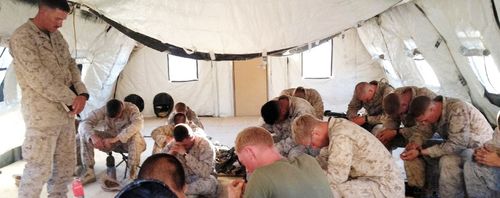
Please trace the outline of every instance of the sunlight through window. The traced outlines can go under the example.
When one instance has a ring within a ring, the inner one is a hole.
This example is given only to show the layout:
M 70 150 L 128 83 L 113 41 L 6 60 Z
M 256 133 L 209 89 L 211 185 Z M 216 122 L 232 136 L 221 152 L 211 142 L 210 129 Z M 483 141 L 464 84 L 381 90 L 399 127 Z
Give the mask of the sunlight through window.
M 197 61 L 194 59 L 185 58 L 171 55 L 168 55 L 168 71 L 169 79 L 171 82 L 175 82 L 194 81 L 198 80 L 198 68 Z
M 302 53 L 302 77 L 306 79 L 323 79 L 332 77 L 332 40 L 328 41 L 309 50 Z

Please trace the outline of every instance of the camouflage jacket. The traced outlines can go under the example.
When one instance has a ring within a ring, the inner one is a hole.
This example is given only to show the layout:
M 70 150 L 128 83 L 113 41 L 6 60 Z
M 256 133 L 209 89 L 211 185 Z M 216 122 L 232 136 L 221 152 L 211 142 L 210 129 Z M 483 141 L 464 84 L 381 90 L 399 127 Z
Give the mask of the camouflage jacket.
M 189 122 L 190 121 L 194 123 L 194 124 L 203 129 L 204 129 L 204 127 L 196 113 L 193 111 L 188 107 L 187 106 L 187 111 L 186 116 Z M 167 124 L 174 124 L 174 117 L 176 113 L 178 112 L 174 111 L 169 115 Z
M 320 155 L 316 157 L 323 170 L 326 170 L 329 181 L 333 191 L 336 191 L 336 186 L 340 185 L 352 179 L 359 179 L 358 185 L 362 185 L 362 180 L 368 180 L 377 183 L 385 197 L 404 197 L 404 181 L 389 151 L 372 134 L 368 133 L 361 127 L 347 120 L 339 118 L 332 118 L 328 125 L 329 145 L 321 149 Z
M 444 143 L 430 147 L 428 149 L 430 157 L 439 157 L 446 154 L 460 154 L 465 149 L 472 148 L 476 148 L 483 145 L 484 143 L 492 138 L 493 130 L 489 123 L 479 110 L 470 104 L 454 98 L 443 97 L 442 106 L 442 111 L 440 119 L 435 123 L 431 125 L 430 130 L 419 131 L 411 136 L 410 141 L 414 142 L 420 145 L 426 140 L 432 137 L 435 131 L 445 140 Z
M 69 52 L 68 45 L 59 31 L 47 34 L 41 31 L 30 19 L 13 33 L 9 44 L 10 52 L 13 57 L 13 65 L 16 71 L 16 76 L 22 91 L 22 98 L 21 102 L 25 123 L 28 126 L 44 127 L 45 126 L 56 126 L 74 119 L 74 117 L 69 115 L 65 110 L 63 105 L 72 105 L 73 101 L 77 94 L 88 93 L 86 88 L 81 80 L 79 71 L 74 60 Z M 74 85 L 76 94 L 69 88 Z
M 315 114 L 314 115 L 320 119 L 324 118 L 323 117 L 324 109 L 324 105 L 321 96 L 317 90 L 310 88 L 307 89 L 305 89 L 305 100 L 306 100 L 312 105 L 315 110 Z M 295 90 L 295 88 L 289 88 L 291 89 L 286 89 L 282 91 L 280 95 L 286 95 L 293 96 L 293 94 Z
M 144 123 L 143 116 L 135 104 L 127 102 L 123 102 L 124 107 L 123 112 L 120 118 L 108 118 L 106 111 L 106 106 L 104 106 L 91 112 L 86 119 L 85 119 L 80 123 L 79 130 L 83 135 L 84 138 L 88 139 L 98 131 L 104 131 L 108 133 L 116 135 L 122 143 L 127 143 L 129 139 L 135 135 L 140 135 L 142 138 L 141 131 Z
M 377 85 L 377 89 L 375 94 L 372 100 L 367 103 L 363 103 L 363 102 L 357 99 L 357 95 L 355 93 L 348 105 L 347 116 L 348 118 L 352 118 L 357 116 L 358 112 L 361 108 L 365 108 L 368 116 L 368 124 L 377 124 L 382 123 L 383 116 L 384 114 L 382 105 L 383 97 L 387 95 L 395 89 L 390 85 L 384 79 L 380 81 L 374 81 L 370 82 L 371 84 L 376 83 Z
M 197 136 L 195 136 L 195 142 L 192 148 L 188 150 L 186 155 L 182 155 L 176 154 L 176 158 L 180 161 L 184 168 L 188 183 L 191 183 L 193 178 L 208 178 L 211 174 L 215 173 L 215 148 L 212 143 L 205 138 Z M 168 153 L 172 146 L 177 142 L 173 141 L 168 144 L 163 151 L 164 153 Z
M 411 135 L 417 131 L 422 130 L 427 130 L 428 126 L 422 124 L 418 125 L 414 118 L 409 116 L 405 113 L 398 119 L 394 119 L 390 116 L 386 115 L 383 119 L 383 124 L 385 128 L 390 129 L 395 129 L 399 128 L 402 123 L 405 127 L 400 129 L 400 133 L 407 139 L 411 137 Z M 411 99 L 409 105 L 413 99 L 419 96 L 426 96 L 430 98 L 434 98 L 438 95 L 427 88 L 423 87 L 419 88 L 415 86 L 408 86 L 404 87 L 401 87 L 394 90 L 394 93 L 401 95 L 403 91 L 409 88 L 411 89 L 412 95 Z

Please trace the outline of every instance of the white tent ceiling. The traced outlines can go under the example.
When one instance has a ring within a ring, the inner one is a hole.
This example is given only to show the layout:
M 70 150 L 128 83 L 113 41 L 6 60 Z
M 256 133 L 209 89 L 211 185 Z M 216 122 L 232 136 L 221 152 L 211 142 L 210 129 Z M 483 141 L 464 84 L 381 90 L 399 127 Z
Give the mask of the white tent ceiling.
M 210 1 L 192 0 L 116 0 L 112 1 L 104 0 L 73 0 L 134 31 L 143 34 L 160 41 L 191 51 L 216 54 L 244 54 L 270 52 L 294 47 L 317 41 L 349 28 L 384 11 L 402 0 L 358 0 L 354 1 L 346 0 L 251 0 L 214 0 Z

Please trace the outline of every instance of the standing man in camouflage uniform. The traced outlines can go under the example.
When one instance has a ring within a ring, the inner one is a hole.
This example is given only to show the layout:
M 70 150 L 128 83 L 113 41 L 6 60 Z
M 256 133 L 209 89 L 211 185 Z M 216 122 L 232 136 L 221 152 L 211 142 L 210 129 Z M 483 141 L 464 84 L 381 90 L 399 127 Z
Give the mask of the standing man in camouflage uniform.
M 320 119 L 324 118 L 323 117 L 324 109 L 324 105 L 321 96 L 317 90 L 310 88 L 307 89 L 299 86 L 300 87 L 294 88 L 286 89 L 282 91 L 280 95 L 287 95 L 302 98 L 308 101 L 315 110 L 315 115 Z
M 397 147 L 405 147 L 412 134 L 419 130 L 428 130 L 429 125 L 417 125 L 417 124 L 414 118 L 408 115 L 408 111 L 411 101 L 419 96 L 426 96 L 432 98 L 436 97 L 438 95 L 424 87 L 420 88 L 413 86 L 399 87 L 393 92 L 384 97 L 383 104 L 384 111 L 386 115 L 383 120 L 384 130 L 379 133 L 376 137 L 391 150 L 395 149 Z M 405 170 L 409 186 L 415 187 L 422 189 L 425 183 L 425 164 L 429 163 L 433 164 L 434 160 L 424 160 L 422 157 L 411 161 L 404 161 Z M 432 175 L 437 181 L 438 175 Z M 400 128 L 401 124 L 403 124 L 404 128 Z
M 205 138 L 194 135 L 192 129 L 186 124 L 179 124 L 175 126 L 173 133 L 175 141 L 170 142 L 162 152 L 173 155 L 181 162 L 185 170 L 187 186 L 187 195 L 201 195 L 211 197 L 216 197 L 218 181 L 213 175 L 215 172 L 215 148 L 210 141 Z
M 372 131 L 376 125 L 382 124 L 383 114 L 383 109 L 382 105 L 383 97 L 392 92 L 395 89 L 390 85 L 389 85 L 385 79 L 379 80 L 381 81 L 361 82 L 355 86 L 355 90 L 352 98 L 348 106 L 347 115 L 348 119 L 375 134 L 376 131 Z M 358 111 L 363 107 L 366 111 L 366 115 L 359 116 Z
M 272 133 L 276 148 L 280 151 L 281 155 L 291 159 L 304 153 L 307 153 L 313 155 L 317 155 L 317 151 L 311 150 L 295 143 L 291 136 L 291 122 L 297 117 L 306 114 L 315 115 L 314 109 L 309 102 L 301 98 L 283 95 L 264 104 L 261 108 L 261 115 L 265 123 L 260 126 Z
M 79 127 L 79 132 L 81 140 L 81 155 L 86 171 L 83 175 L 83 183 L 87 183 L 95 181 L 95 173 L 93 169 L 95 163 L 94 158 L 94 147 L 104 152 L 108 153 L 112 151 L 128 153 L 129 179 L 132 180 L 137 177 L 137 169 L 140 164 L 140 155 L 146 148 L 146 144 L 141 132 L 144 120 L 142 115 L 135 104 L 112 99 L 105 106 L 91 112 L 89 116 L 83 120 Z
M 464 197 L 464 177 L 462 168 L 465 160 L 470 157 L 471 150 L 479 147 L 492 138 L 493 130 L 484 116 L 475 107 L 470 104 L 457 99 L 440 96 L 433 99 L 426 96 L 419 96 L 413 100 L 410 106 L 409 115 L 414 117 L 418 123 L 431 124 L 432 130 L 423 131 L 419 131 L 411 136 L 405 150 L 401 155 L 401 159 L 406 160 L 413 160 L 420 155 L 439 159 L 440 176 L 439 181 L 439 193 L 441 197 Z M 423 142 L 431 138 L 435 131 L 444 139 L 443 143 L 426 148 L 421 147 Z
M 75 144 L 75 115 L 83 110 L 89 96 L 85 86 L 81 80 L 75 61 L 71 56 L 67 44 L 62 35 L 57 29 L 61 27 L 70 10 L 66 0 L 40 0 L 38 12 L 35 18 L 29 20 L 15 31 L 10 40 L 10 51 L 13 58 L 13 64 L 16 70 L 16 76 L 22 91 L 22 111 L 26 127 L 25 139 L 22 148 L 23 158 L 27 161 L 20 184 L 18 196 L 22 198 L 27 197 L 39 197 L 43 184 L 47 183 L 48 197 L 65 197 L 67 192 L 67 186 L 71 180 L 76 163 Z M 76 94 L 70 89 L 71 85 L 75 88 Z
M 326 172 L 334 197 L 404 197 L 404 182 L 391 155 L 385 147 L 373 136 L 357 125 L 344 119 L 336 118 L 331 118 L 327 121 L 320 120 L 310 115 L 304 115 L 295 119 L 292 124 L 293 136 L 296 142 L 303 145 L 321 149 L 320 154 L 316 158 L 321 166 Z
M 492 139 L 485 143 L 483 147 L 475 149 L 474 154 L 474 161 L 466 161 L 464 165 L 464 176 L 467 192 L 469 197 L 474 198 L 478 197 L 485 198 L 489 198 L 500 197 L 500 112 L 497 113 L 497 126 Z

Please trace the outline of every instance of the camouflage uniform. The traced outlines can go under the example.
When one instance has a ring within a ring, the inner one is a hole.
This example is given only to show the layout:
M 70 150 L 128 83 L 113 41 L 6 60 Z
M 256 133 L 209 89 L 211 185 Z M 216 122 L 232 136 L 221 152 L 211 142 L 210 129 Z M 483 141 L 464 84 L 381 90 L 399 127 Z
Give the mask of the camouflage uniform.
M 214 177 L 215 173 L 215 148 L 206 138 L 200 137 L 195 135 L 194 144 L 192 148 L 186 152 L 188 153 L 184 155 L 175 154 L 175 156 L 182 164 L 186 174 L 187 190 L 186 195 L 203 195 L 211 197 L 215 197 L 216 195 L 218 182 L 216 178 Z M 167 145 L 163 151 L 164 153 L 168 153 L 172 146 L 177 142 L 173 141 Z
M 200 128 L 204 129 L 204 127 L 202 123 L 199 119 L 199 118 L 195 112 L 193 111 L 188 107 L 187 108 L 187 112 L 186 114 L 187 120 L 193 122 L 194 124 Z M 178 112 L 175 111 L 170 114 L 168 119 L 167 124 L 174 124 L 174 117 Z
M 173 132 L 174 126 L 170 124 L 166 124 L 168 125 L 165 125 L 158 127 L 152 131 L 151 136 L 155 143 L 153 146 L 152 154 L 155 154 L 161 152 L 161 151 L 166 145 L 169 142 L 173 139 Z
M 307 88 L 308 89 L 304 89 L 305 93 L 305 100 L 307 100 L 315 110 L 315 114 L 317 118 L 322 119 L 323 117 L 324 109 L 324 105 L 321 96 L 317 90 L 310 88 L 311 89 Z M 295 89 L 296 88 L 289 88 L 291 89 L 286 89 L 282 91 L 280 95 L 286 95 L 293 96 Z
M 421 145 L 426 140 L 430 139 L 436 131 L 444 140 L 444 143 L 432 146 L 426 149 L 429 151 L 429 157 L 435 158 L 440 157 L 439 162 L 440 173 L 439 186 L 439 194 L 443 197 L 464 197 L 464 184 L 462 168 L 465 158 L 469 158 L 471 153 L 470 149 L 474 149 L 479 147 L 492 138 L 493 131 L 487 120 L 475 107 L 468 103 L 452 98 L 443 97 L 442 105 L 443 105 L 441 116 L 438 122 L 432 124 L 430 130 L 420 131 L 415 133 L 410 137 L 409 141 Z
M 27 161 L 19 188 L 19 197 L 39 197 L 43 184 L 47 182 L 49 197 L 66 197 L 67 186 L 71 180 L 76 163 L 75 150 L 75 133 L 74 116 L 70 116 L 64 109 L 63 105 L 71 106 L 76 95 L 69 87 L 73 85 L 78 94 L 87 93 L 86 88 L 80 78 L 80 74 L 73 59 L 72 59 L 66 42 L 59 31 L 47 34 L 41 31 L 30 19 L 16 30 L 10 40 L 10 51 L 13 58 L 13 65 L 16 71 L 16 76 L 22 91 L 22 111 L 26 127 L 25 139 L 22 148 L 23 158 Z
M 404 197 L 404 182 L 391 155 L 385 147 L 372 135 L 368 133 L 361 127 L 345 119 L 332 118 L 329 122 L 328 127 L 329 140 L 330 144 L 326 147 L 322 148 L 320 154 L 317 159 L 322 168 L 326 170 L 330 185 L 335 197 Z
M 106 106 L 104 106 L 91 112 L 87 118 L 82 121 L 79 127 L 79 131 L 81 140 L 81 152 L 83 163 L 86 168 L 93 168 L 95 163 L 94 158 L 94 149 L 93 144 L 88 141 L 92 135 L 96 135 L 102 138 L 109 138 L 118 137 L 119 141 L 114 144 L 112 150 L 103 150 L 103 152 L 109 152 L 113 151 L 125 153 L 128 153 L 129 178 L 134 179 L 138 176 L 136 171 L 140 164 L 140 154 L 145 151 L 146 147 L 145 141 L 141 133 L 143 126 L 143 115 L 140 113 L 138 108 L 133 103 L 123 102 L 124 108 L 120 118 L 109 118 L 106 114 Z
M 310 154 L 316 156 L 318 151 L 307 148 L 307 149 L 303 146 L 296 144 L 291 135 L 291 124 L 294 119 L 302 115 L 307 114 L 315 115 L 314 112 L 314 108 L 305 100 L 301 98 L 291 96 L 287 96 L 289 100 L 289 114 L 287 119 L 279 123 L 276 123 L 272 125 L 267 124 L 262 121 L 261 127 L 265 128 L 267 130 L 272 133 L 275 146 L 282 155 L 291 159 L 304 153 Z M 278 98 L 273 99 L 278 101 Z
M 401 136 L 397 136 L 388 144 L 391 150 L 397 147 L 404 147 L 407 143 L 408 137 L 409 139 L 414 132 L 421 130 L 430 130 L 428 125 L 417 124 L 414 118 L 412 118 L 406 114 L 401 114 L 399 119 L 395 119 L 388 115 L 384 116 L 383 121 L 384 128 L 389 129 L 397 129 L 400 128 L 399 132 L 400 132 Z M 416 160 L 408 161 L 403 161 L 408 182 L 409 186 L 414 186 L 422 188 L 424 186 L 426 178 L 425 177 L 425 166 L 430 163 L 434 163 L 437 161 L 426 158 L 417 158 Z M 413 86 L 408 86 L 406 87 L 401 87 L 394 90 L 394 94 L 395 93 L 401 96 L 406 89 L 411 89 L 411 97 L 409 105 L 413 99 L 419 96 L 426 96 L 430 98 L 435 98 L 437 94 L 425 87 L 420 88 Z M 437 180 L 438 176 L 433 174 L 430 179 L 433 180 Z M 402 123 L 405 127 L 399 128 Z
M 377 84 L 377 89 L 375 94 L 371 101 L 367 103 L 363 103 L 363 102 L 357 99 L 358 97 L 355 93 L 348 105 L 347 116 L 350 119 L 357 116 L 358 112 L 361 108 L 365 108 L 367 115 L 367 123 L 371 125 L 381 124 L 383 120 L 383 106 L 382 108 L 383 97 L 390 93 L 395 89 L 390 85 L 388 84 L 386 80 L 382 79 L 384 80 L 378 81 L 373 81 L 369 84 Z
M 171 124 L 170 124 L 158 127 L 152 131 L 151 135 L 155 143 L 153 147 L 152 153 L 155 154 L 161 152 L 161 151 L 173 138 L 173 130 L 175 126 Z M 203 129 L 200 128 L 191 122 L 188 125 L 191 127 L 195 135 L 206 138 L 206 134 Z
M 466 187 L 467 192 L 469 197 L 476 198 L 476 197 L 487 198 L 500 197 L 500 167 L 493 167 L 480 164 L 474 161 L 466 161 L 464 165 L 464 176 Z M 500 128 L 497 127 L 492 140 L 485 143 L 486 147 L 495 151 L 500 156 Z

